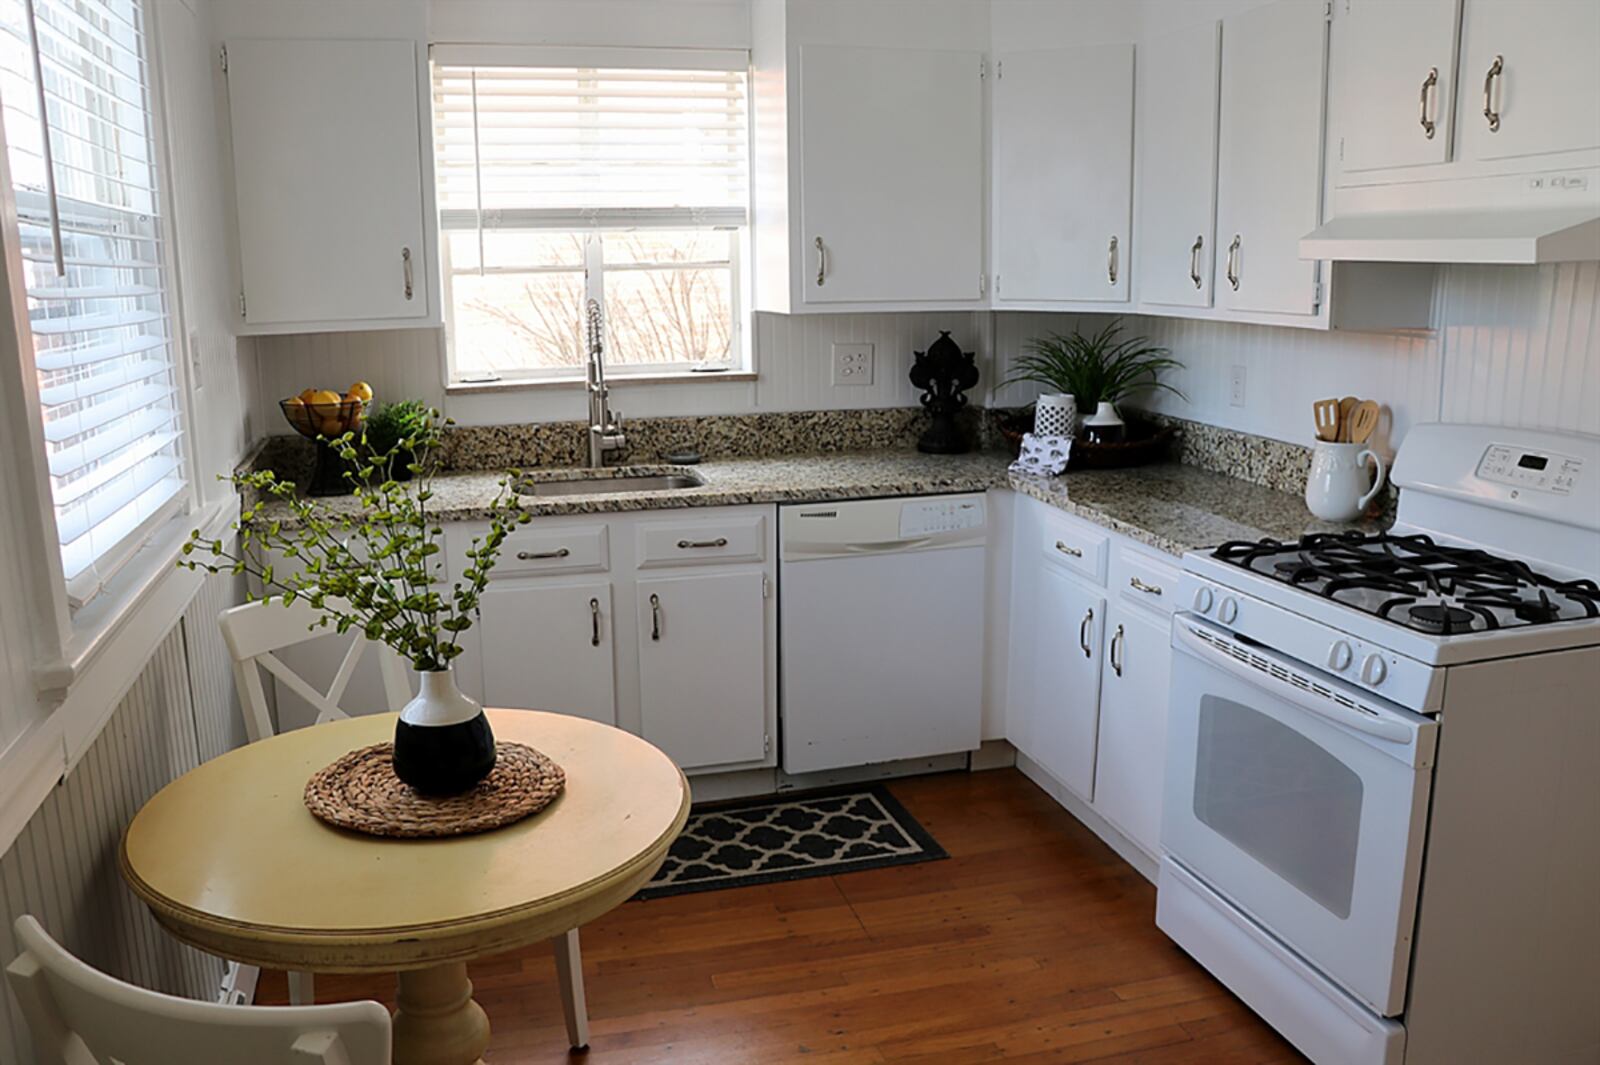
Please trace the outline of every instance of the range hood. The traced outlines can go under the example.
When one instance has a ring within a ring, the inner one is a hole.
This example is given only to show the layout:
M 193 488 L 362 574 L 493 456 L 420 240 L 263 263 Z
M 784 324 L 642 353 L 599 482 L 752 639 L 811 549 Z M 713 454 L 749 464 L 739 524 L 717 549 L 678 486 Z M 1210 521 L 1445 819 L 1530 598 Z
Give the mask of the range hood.
M 1569 205 L 1564 207 L 1508 210 L 1439 211 L 1349 214 L 1334 218 L 1300 239 L 1300 259 L 1365 262 L 1517 264 L 1522 265 L 1600 259 L 1600 207 Z

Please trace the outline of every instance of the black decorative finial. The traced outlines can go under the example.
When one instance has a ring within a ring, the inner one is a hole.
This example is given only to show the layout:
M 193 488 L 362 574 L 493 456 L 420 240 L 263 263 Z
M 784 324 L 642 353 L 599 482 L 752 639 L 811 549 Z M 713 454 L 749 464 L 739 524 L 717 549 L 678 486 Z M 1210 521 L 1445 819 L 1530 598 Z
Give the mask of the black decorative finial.
M 968 441 L 956 424 L 956 414 L 968 404 L 965 392 L 977 384 L 980 376 L 973 353 L 963 353 L 948 331 L 941 331 L 940 336 L 925 352 L 915 352 L 915 361 L 909 376 L 914 386 L 924 391 L 920 401 L 931 416 L 932 424 L 918 441 L 918 451 L 937 454 L 960 454 L 969 450 Z

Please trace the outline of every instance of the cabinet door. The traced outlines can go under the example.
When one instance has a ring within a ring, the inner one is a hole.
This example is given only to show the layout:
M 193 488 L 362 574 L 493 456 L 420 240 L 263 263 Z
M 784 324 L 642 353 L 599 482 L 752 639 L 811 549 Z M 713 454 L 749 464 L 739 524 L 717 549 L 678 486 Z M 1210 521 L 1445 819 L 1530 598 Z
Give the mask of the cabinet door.
M 1347 172 L 1448 162 L 1455 79 L 1456 34 L 1460 0 L 1343 0 L 1336 31 L 1337 57 L 1334 71 L 1342 146 L 1342 170 Z
M 1326 25 L 1322 5 L 1295 0 L 1282 0 L 1224 20 L 1219 148 L 1219 179 L 1216 257 L 1223 279 L 1216 304 L 1230 310 L 1309 315 L 1317 310 L 1317 264 L 1299 259 L 1299 239 L 1320 223 L 1324 123 L 1323 118 Z
M 640 703 L 643 735 L 685 769 L 759 761 L 766 756 L 766 606 L 761 572 L 748 571 L 687 577 L 640 579 L 637 584 Z
M 1462 159 L 1497 159 L 1600 147 L 1600 64 L 1596 60 L 1596 47 L 1600 40 L 1600 4 L 1592 0 L 1467 0 L 1463 15 L 1458 126 Z M 1484 114 L 1486 110 L 1498 116 L 1498 123 Z
M 1105 607 L 1104 598 L 1051 565 L 1043 566 L 1033 624 L 1035 678 L 1032 693 L 1030 756 L 1070 789 L 1088 801 L 1094 797 L 1096 773 L 1096 735 L 1099 710 L 1100 646 Z
M 608 724 L 616 724 L 615 684 L 612 630 L 611 585 L 606 582 L 571 584 L 503 582 L 493 584 L 482 594 L 478 652 L 483 674 L 482 702 L 493 707 L 547 710 L 575 715 Z
M 1217 167 L 1217 131 L 1220 54 L 1220 24 L 1213 22 L 1208 26 L 1162 37 L 1140 46 L 1140 78 L 1138 263 L 1140 302 L 1208 308 L 1212 300 Z
M 1113 602 L 1107 617 L 1106 667 L 1102 688 L 1095 804 L 1097 810 L 1149 854 L 1158 855 L 1164 772 L 1165 741 L 1171 650 L 1166 620 Z
M 1117 44 L 1007 54 L 998 58 L 994 97 L 994 153 L 995 295 L 1006 302 L 1059 300 L 1125 302 L 1128 297 L 1129 234 L 1131 223 L 1134 49 L 1131 45 Z
M 410 41 L 248 39 L 228 41 L 228 86 L 245 318 L 248 324 L 418 318 L 428 315 L 423 259 L 423 202 L 415 45 Z
M 795 263 L 805 303 L 969 301 L 981 297 L 983 164 L 981 53 L 807 45 L 800 47 L 800 132 L 801 232 Z

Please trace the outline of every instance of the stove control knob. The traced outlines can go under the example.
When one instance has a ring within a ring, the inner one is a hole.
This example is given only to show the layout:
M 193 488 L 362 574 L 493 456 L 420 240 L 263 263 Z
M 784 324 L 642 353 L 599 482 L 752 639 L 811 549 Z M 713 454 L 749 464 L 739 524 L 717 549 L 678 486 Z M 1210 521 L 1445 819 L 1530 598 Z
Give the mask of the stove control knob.
M 1344 640 L 1337 640 L 1331 645 L 1327 660 L 1328 667 L 1336 672 L 1342 672 L 1349 668 L 1353 660 L 1353 651 L 1350 644 Z
M 1364 659 L 1361 670 L 1361 679 L 1363 683 L 1375 687 L 1381 684 L 1387 675 L 1387 666 L 1383 658 L 1377 654 L 1370 654 Z
M 1212 609 L 1214 598 L 1212 590 L 1208 587 L 1204 586 L 1197 589 L 1194 598 L 1194 606 L 1196 611 L 1202 614 L 1207 614 Z
M 1232 624 L 1238 616 L 1238 603 L 1231 597 L 1226 597 L 1221 602 L 1218 612 L 1219 620 L 1226 624 Z

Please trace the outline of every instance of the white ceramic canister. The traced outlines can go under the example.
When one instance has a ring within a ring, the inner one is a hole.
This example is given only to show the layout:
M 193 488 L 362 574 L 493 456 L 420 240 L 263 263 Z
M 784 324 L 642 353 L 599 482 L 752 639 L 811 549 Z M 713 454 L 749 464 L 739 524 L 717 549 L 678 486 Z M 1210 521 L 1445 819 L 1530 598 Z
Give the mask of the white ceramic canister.
M 1329 521 L 1350 521 L 1358 518 L 1381 489 L 1386 471 L 1382 459 L 1363 444 L 1317 441 L 1314 445 L 1312 463 L 1305 490 L 1306 505 L 1316 517 Z M 1366 466 L 1369 461 L 1374 469 L 1369 473 Z
M 1034 433 L 1040 435 L 1071 437 L 1075 435 L 1078 423 L 1078 416 L 1074 396 L 1069 393 L 1042 394 L 1037 401 L 1035 419 Z

